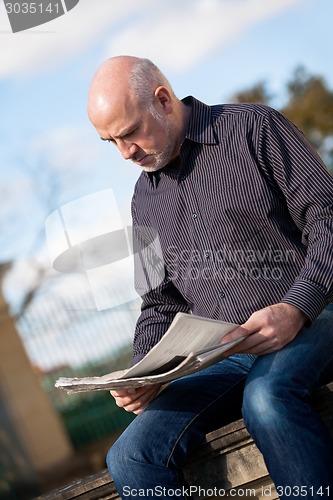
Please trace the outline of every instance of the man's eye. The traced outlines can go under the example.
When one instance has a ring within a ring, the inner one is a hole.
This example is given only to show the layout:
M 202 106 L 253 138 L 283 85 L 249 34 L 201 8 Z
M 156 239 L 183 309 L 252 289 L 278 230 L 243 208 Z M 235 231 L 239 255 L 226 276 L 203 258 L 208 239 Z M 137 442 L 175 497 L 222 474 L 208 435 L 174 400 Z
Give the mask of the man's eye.
M 137 128 L 136 128 L 132 130 L 125 135 L 124 138 L 128 138 L 133 135 L 134 135 L 137 130 Z

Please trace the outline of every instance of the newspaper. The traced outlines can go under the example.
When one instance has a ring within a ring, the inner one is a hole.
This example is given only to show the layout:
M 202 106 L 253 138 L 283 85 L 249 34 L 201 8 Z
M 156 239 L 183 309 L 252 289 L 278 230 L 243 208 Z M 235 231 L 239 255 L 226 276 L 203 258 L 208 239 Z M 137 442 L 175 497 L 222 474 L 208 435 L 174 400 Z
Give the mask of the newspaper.
M 110 373 L 97 377 L 69 378 L 61 377 L 56 381 L 55 387 L 65 389 L 69 393 L 97 390 L 106 390 L 126 388 L 134 388 L 154 384 L 164 384 L 182 376 L 193 373 L 219 361 L 225 357 L 225 352 L 233 346 L 244 339 L 244 337 L 221 345 L 221 339 L 228 333 L 239 326 L 236 324 L 210 319 L 184 313 L 177 313 L 173 321 L 167 331 L 161 339 L 144 358 L 131 368 Z

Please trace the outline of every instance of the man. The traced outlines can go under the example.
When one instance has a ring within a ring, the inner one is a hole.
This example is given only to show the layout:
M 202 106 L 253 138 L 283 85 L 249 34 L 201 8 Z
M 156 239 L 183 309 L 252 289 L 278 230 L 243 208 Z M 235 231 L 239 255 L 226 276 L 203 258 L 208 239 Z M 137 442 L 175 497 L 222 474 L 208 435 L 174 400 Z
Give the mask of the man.
M 154 288 L 143 292 L 142 311 L 137 323 L 134 340 L 134 363 L 141 359 L 162 336 L 178 310 L 241 324 L 223 342 L 246 335 L 246 339 L 228 352 L 229 357 L 207 369 L 175 381 L 162 391 L 156 386 L 134 390 L 111 391 L 118 405 L 139 415 L 109 451 L 107 463 L 122 498 L 134 498 L 139 489 L 151 498 L 172 498 L 171 490 L 186 499 L 185 482 L 181 471 L 190 452 L 198 446 L 207 432 L 239 416 L 241 407 L 245 424 L 262 453 L 280 497 L 298 498 L 300 490 L 304 498 L 329 498 L 333 493 L 333 446 L 327 430 L 310 405 L 311 395 L 315 389 L 333 378 L 333 275 L 332 271 L 333 217 L 333 181 L 319 158 L 296 128 L 276 111 L 264 106 L 245 104 L 208 106 L 191 97 L 178 101 L 166 77 L 150 61 L 127 56 L 108 59 L 94 75 L 89 95 L 88 114 L 101 138 L 116 145 L 124 158 L 132 160 L 142 169 L 132 200 L 133 228 L 148 227 L 157 231 L 165 265 L 165 277 Z

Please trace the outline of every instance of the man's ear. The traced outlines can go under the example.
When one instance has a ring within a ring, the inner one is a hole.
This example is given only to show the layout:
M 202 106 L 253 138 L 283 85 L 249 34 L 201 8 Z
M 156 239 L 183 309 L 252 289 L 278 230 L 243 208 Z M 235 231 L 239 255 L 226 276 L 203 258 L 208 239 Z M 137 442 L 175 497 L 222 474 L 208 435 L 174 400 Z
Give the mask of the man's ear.
M 163 86 L 158 86 L 160 87 L 157 87 L 154 93 L 154 100 L 157 107 L 166 114 L 170 114 L 171 113 L 173 108 L 172 101 L 170 94 L 170 93 L 167 88 Z

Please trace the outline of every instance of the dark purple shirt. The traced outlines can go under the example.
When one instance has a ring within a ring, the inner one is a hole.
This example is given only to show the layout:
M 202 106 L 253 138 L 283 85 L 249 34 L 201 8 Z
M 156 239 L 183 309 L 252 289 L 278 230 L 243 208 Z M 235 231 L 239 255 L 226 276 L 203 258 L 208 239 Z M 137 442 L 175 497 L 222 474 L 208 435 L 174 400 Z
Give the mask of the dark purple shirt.
M 150 248 L 156 252 L 155 259 L 139 252 L 136 258 L 136 287 L 143 299 L 142 311 L 137 323 L 134 339 L 134 362 L 143 357 L 162 336 L 178 311 L 190 312 L 194 314 L 237 323 L 244 323 L 254 311 L 281 301 L 297 306 L 313 321 L 326 305 L 333 300 L 333 180 L 320 159 L 297 128 L 278 112 L 266 106 L 247 104 L 231 104 L 208 106 L 189 96 L 182 101 L 192 109 L 186 137 L 182 145 L 179 159 L 156 173 L 142 173 L 136 185 L 132 202 L 133 227 L 139 232 L 157 232 L 158 240 L 151 237 Z M 159 279 L 145 281 L 148 266 L 159 270 Z

